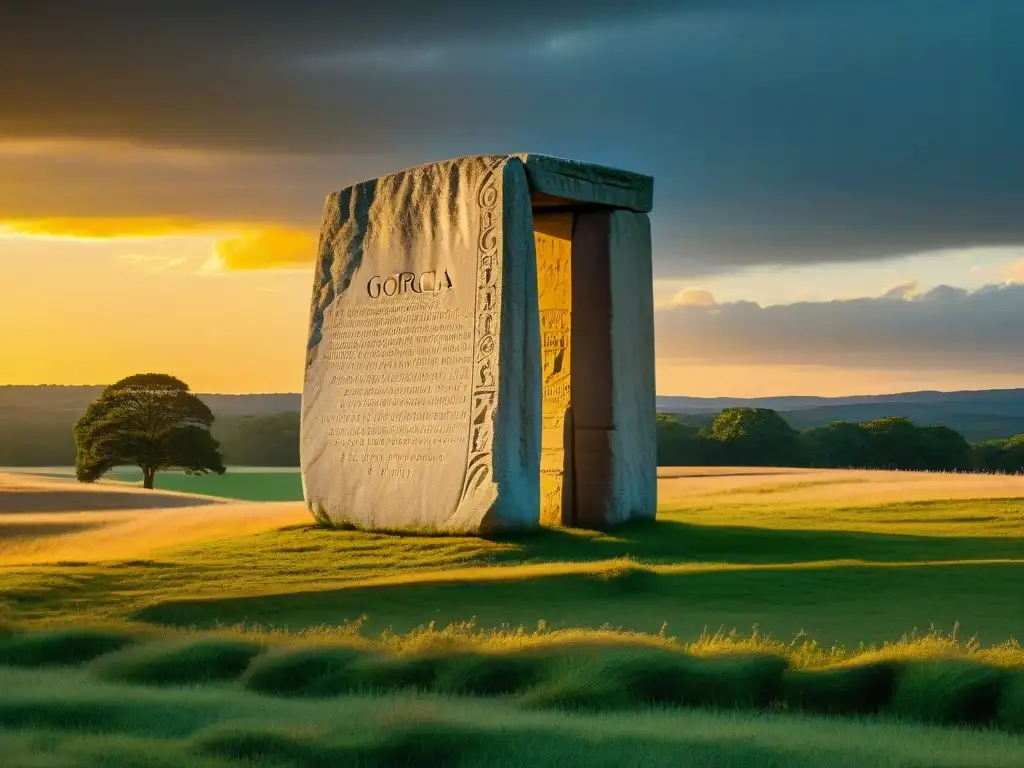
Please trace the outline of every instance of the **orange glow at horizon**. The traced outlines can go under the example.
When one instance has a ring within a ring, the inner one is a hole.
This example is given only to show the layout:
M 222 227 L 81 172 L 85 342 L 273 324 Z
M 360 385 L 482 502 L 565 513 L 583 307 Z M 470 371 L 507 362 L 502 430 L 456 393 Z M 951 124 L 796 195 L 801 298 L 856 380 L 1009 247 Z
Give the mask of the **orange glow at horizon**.
M 134 373 L 153 370 L 178 375 L 201 393 L 296 392 L 301 390 L 312 278 L 311 269 L 206 269 L 220 241 L 207 236 L 181 233 L 142 240 L 126 238 L 99 239 L 0 237 L 0 286 L 4 287 L 0 311 L 0 384 L 105 384 Z M 787 394 L 847 395 L 930 389 L 977 389 L 1019 386 L 1019 378 L 995 373 L 859 370 L 806 366 L 727 366 L 663 359 L 657 361 L 657 388 L 661 395 L 754 397 Z

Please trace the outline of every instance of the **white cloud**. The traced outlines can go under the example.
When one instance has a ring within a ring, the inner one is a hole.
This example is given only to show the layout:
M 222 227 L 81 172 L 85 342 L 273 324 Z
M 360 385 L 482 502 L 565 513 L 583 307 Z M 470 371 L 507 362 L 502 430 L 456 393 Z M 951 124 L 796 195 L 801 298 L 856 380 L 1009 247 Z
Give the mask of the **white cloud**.
M 119 260 L 133 265 L 152 273 L 158 273 L 173 269 L 184 264 L 191 259 L 181 256 L 171 256 L 156 254 L 134 253 L 128 253 L 117 256 Z
M 671 302 L 671 306 L 683 306 L 712 307 L 716 305 L 716 301 L 714 295 L 708 290 L 696 287 L 687 287 L 677 293 L 673 298 Z
M 1009 283 L 1024 284 L 1024 259 L 1010 269 L 1009 278 Z
M 704 365 L 811 365 L 853 369 L 934 370 L 1024 374 L 1024 285 L 990 285 L 974 291 L 942 286 L 905 300 L 906 286 L 892 296 L 768 306 L 746 301 L 719 303 L 712 306 L 692 303 L 660 308 L 655 316 L 658 359 Z
M 892 286 L 885 289 L 882 296 L 885 299 L 911 300 L 919 295 L 919 284 L 917 280 L 909 280 Z

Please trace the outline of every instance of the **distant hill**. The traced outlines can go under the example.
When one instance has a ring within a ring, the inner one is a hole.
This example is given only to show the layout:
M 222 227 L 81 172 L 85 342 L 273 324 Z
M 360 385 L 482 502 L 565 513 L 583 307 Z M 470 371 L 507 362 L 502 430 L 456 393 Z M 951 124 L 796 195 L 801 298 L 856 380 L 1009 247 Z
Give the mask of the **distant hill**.
M 760 398 L 698 398 L 678 396 L 661 396 L 657 398 L 658 410 L 685 415 L 684 421 L 697 425 L 707 424 L 724 408 L 740 406 L 770 408 L 779 412 L 794 428 L 802 430 L 828 424 L 834 421 L 862 422 L 889 416 L 904 416 L 922 424 L 940 424 L 960 432 L 968 441 L 1002 438 L 1024 433 L 1024 389 L 944 392 L 927 391 L 880 395 L 841 397 L 834 398 L 797 396 Z
M 73 424 L 102 390 L 103 386 L 9 386 L 0 386 L 0 466 L 65 466 L 75 463 L 75 450 L 72 435 Z M 298 448 L 297 426 L 301 400 L 300 395 L 295 393 L 235 395 L 199 393 L 200 397 L 213 411 L 217 419 L 213 432 L 222 443 L 227 461 L 235 464 L 286 465 L 297 464 Z M 247 425 L 248 417 L 264 417 L 260 425 Z M 280 414 L 290 414 L 295 418 L 266 419 Z M 274 429 L 273 441 L 266 436 L 266 429 Z

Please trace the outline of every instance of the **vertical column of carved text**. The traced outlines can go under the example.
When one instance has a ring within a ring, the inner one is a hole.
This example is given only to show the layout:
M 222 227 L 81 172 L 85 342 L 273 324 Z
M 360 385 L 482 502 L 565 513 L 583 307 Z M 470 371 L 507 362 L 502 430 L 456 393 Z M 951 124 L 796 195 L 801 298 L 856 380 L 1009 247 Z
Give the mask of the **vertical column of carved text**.
M 570 523 L 572 503 L 571 456 L 565 453 L 573 442 L 565 436 L 571 425 L 566 422 L 570 415 L 570 349 L 572 306 L 571 258 L 573 213 L 544 214 L 537 211 L 534 218 L 534 231 L 537 265 L 542 364 L 541 513 L 541 523 L 557 525 Z

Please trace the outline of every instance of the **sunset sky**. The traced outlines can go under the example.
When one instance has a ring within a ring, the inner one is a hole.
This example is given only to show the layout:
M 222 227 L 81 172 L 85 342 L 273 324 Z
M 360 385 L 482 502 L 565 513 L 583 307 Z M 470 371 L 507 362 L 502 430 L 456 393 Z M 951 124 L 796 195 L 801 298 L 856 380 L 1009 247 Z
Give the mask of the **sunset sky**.
M 706 396 L 829 395 L 1024 386 L 1024 3 L 1014 0 L 841 0 L 561 2 L 254 2 L 243 3 L 13 0 L 0 6 L 0 384 L 99 384 L 148 369 L 173 373 L 203 392 L 300 391 L 316 235 L 326 193 L 408 166 L 459 155 L 527 151 L 566 156 L 655 176 L 654 241 L 658 392 Z

